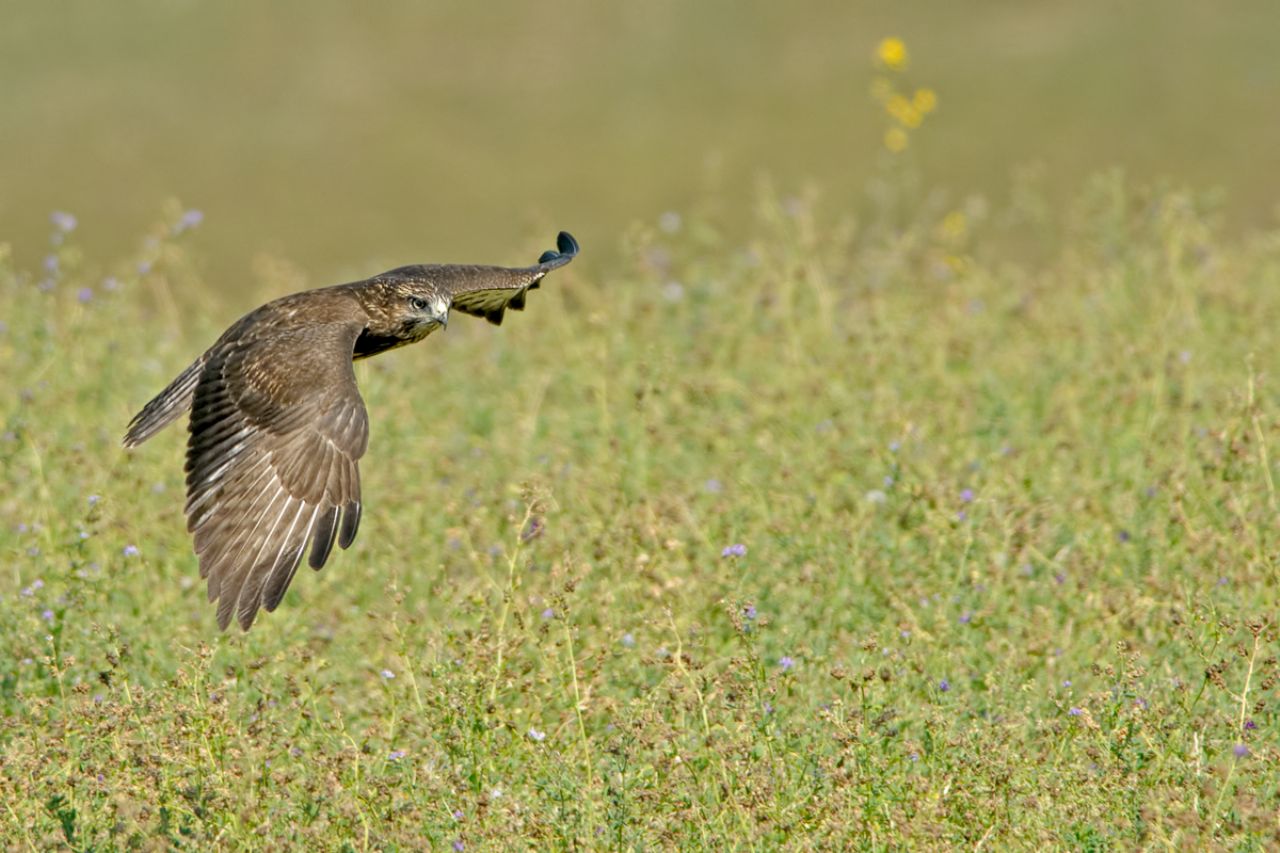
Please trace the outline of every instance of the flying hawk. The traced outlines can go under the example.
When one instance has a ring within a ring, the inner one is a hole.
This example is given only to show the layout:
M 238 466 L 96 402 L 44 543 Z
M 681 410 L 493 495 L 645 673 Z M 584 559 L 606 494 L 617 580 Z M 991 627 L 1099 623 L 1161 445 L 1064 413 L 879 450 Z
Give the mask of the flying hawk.
M 523 310 L 527 292 L 538 287 L 545 274 L 570 262 L 580 250 L 571 234 L 560 232 L 556 250 L 545 252 L 533 266 L 518 268 L 472 265 L 424 265 L 400 267 L 363 281 L 301 292 L 272 301 L 241 318 L 132 419 L 122 443 L 134 448 L 190 410 L 186 472 L 188 525 L 211 602 L 216 600 L 218 626 L 225 630 L 234 616 L 245 631 L 250 628 L 260 607 L 272 612 L 280 603 L 310 543 L 308 564 L 317 571 L 326 563 L 335 542 L 345 550 L 356 537 L 362 510 L 358 465 L 368 443 L 368 416 L 357 387 L 353 361 L 421 340 L 447 323 L 451 308 L 501 324 L 506 308 Z

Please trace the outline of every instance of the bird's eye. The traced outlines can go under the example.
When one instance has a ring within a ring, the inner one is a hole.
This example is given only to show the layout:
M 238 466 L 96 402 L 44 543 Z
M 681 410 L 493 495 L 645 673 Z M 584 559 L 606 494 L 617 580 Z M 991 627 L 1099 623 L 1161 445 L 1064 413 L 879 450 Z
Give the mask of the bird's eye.
M 417 312 L 425 312 L 428 308 L 428 303 L 426 299 L 416 296 L 412 296 L 408 299 L 413 310 Z

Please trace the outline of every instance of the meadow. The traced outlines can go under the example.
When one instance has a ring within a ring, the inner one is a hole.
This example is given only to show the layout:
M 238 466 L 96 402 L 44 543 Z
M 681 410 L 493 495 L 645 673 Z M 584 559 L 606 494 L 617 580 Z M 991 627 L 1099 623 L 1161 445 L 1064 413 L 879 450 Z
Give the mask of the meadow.
M 1278 140 L 1270 3 L 1255 0 L 1224 16 L 1187 2 L 885 9 L 815 0 L 802 13 L 765 4 L 517 5 L 467 12 L 399 3 L 361 12 L 284 2 L 254 16 L 228 6 L 132 1 L 115 8 L 30 5 L 0 33 L 0 110 L 7 118 L 0 172 L 0 713 L 0 848 L 28 850 L 953 849 L 1274 849 L 1280 846 L 1278 567 L 1280 240 L 1273 182 L 1256 155 Z M 278 611 L 219 634 L 184 526 L 182 424 L 127 452 L 119 444 L 129 418 L 237 317 L 270 298 L 415 262 L 531 263 L 563 227 L 584 247 L 498 329 L 463 315 L 424 342 L 356 365 L 371 424 L 360 538 L 319 572 L 300 571 Z
M 194 291 L 185 217 L 173 207 L 137 256 L 99 265 L 55 222 L 56 263 L 33 273 L 0 258 L 4 400 L 0 512 L 6 584 L 0 599 L 0 833 L 13 848 L 307 847 L 332 849 L 974 847 L 1266 849 L 1277 844 L 1275 451 L 1280 431 L 1269 375 L 1280 317 L 1280 232 L 1224 235 L 1211 208 L 1188 191 L 1131 186 L 1115 171 L 1095 177 L 1066 211 L 1046 212 L 1031 188 L 950 208 L 888 166 L 862 220 L 823 218 L 814 199 L 760 190 L 752 239 L 728 246 L 710 221 L 675 217 L 630 230 L 609 276 L 564 269 L 499 329 L 460 318 L 444 335 L 358 366 L 373 427 L 361 538 L 322 572 L 300 574 L 280 609 L 246 633 L 217 634 L 181 519 L 181 429 L 126 454 L 118 444 L 126 420 L 237 313 L 237 306 L 183 307 L 174 290 Z M 270 294 L 309 284 L 282 266 Z

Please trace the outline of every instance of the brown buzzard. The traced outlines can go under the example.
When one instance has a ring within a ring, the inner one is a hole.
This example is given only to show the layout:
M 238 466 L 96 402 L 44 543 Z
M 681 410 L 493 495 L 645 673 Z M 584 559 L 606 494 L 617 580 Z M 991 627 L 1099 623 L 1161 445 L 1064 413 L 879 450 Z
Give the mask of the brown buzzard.
M 557 250 L 544 253 L 536 265 L 520 268 L 472 265 L 423 265 L 398 268 L 362 281 L 298 293 L 271 302 L 245 315 L 133 418 L 122 443 L 127 447 L 137 446 L 189 410 L 185 513 L 210 601 L 218 600 L 217 623 L 224 630 L 234 617 L 248 631 L 260 607 L 272 612 L 280 603 L 310 542 L 308 564 L 317 571 L 326 563 L 335 542 L 345 550 L 355 538 L 362 510 L 358 465 L 368 443 L 368 416 L 356 384 L 353 361 L 417 341 L 446 325 L 451 308 L 501 324 L 506 308 L 523 310 L 526 296 L 548 272 L 569 263 L 578 253 L 579 245 L 566 231 L 558 234 Z

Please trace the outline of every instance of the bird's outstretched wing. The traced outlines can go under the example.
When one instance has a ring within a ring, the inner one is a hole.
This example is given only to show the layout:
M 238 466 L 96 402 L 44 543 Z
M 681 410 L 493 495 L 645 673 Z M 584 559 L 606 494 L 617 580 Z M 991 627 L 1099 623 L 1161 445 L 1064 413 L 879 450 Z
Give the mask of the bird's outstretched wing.
M 557 249 L 544 252 L 536 265 L 523 268 L 512 268 L 477 266 L 465 266 L 455 267 L 457 274 L 449 276 L 441 283 L 452 300 L 452 309 L 483 318 L 496 325 L 500 325 L 506 309 L 523 310 L 527 291 L 540 287 L 540 281 L 548 272 L 569 263 L 579 253 L 579 245 L 568 232 L 560 232 L 557 239 Z
M 209 600 L 218 600 L 217 622 L 224 630 L 234 616 L 247 631 L 261 606 L 271 612 L 280 603 L 310 541 L 309 565 L 316 570 L 324 565 L 335 542 L 344 549 L 355 539 L 361 512 L 358 461 L 367 449 L 368 418 L 355 381 L 351 352 L 360 330 L 359 323 L 336 323 L 309 327 L 270 330 L 247 341 L 225 340 L 209 352 L 194 392 L 186 466 L 188 529 L 193 533 L 202 577 L 207 577 Z

